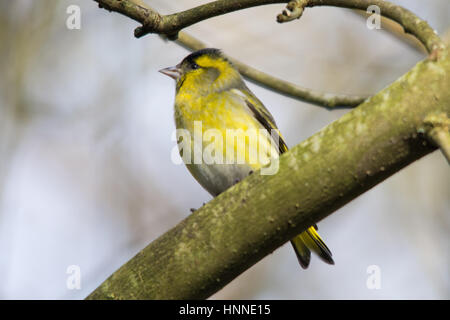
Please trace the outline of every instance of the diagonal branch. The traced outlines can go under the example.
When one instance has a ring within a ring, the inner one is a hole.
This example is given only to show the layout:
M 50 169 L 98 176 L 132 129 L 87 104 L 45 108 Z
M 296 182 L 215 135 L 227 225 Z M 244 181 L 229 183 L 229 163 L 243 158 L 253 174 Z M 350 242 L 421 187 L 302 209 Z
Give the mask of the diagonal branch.
M 444 48 L 436 60 L 426 59 L 391 85 L 319 132 L 281 156 L 278 174 L 264 176 L 256 172 L 226 191 L 192 214 L 172 229 L 150 244 L 111 276 L 87 298 L 89 299 L 197 299 L 206 298 L 220 289 L 248 268 L 296 235 L 411 163 L 436 149 L 422 133 L 425 119 L 430 113 L 450 115 L 450 51 Z

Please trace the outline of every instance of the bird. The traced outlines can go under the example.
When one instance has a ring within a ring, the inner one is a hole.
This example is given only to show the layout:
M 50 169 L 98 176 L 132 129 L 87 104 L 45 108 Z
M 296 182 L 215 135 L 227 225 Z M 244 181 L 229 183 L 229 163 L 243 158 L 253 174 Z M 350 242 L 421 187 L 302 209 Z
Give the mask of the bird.
M 176 66 L 165 68 L 158 71 L 176 80 L 175 93 L 174 114 L 176 129 L 186 133 L 181 140 L 189 144 L 178 144 L 180 155 L 194 178 L 214 197 L 218 195 L 238 182 L 259 169 L 263 168 L 271 158 L 267 155 L 271 152 L 281 155 L 289 149 L 279 132 L 273 116 L 263 104 L 247 86 L 238 70 L 231 61 L 221 50 L 214 48 L 204 48 L 188 55 Z M 325 263 L 334 264 L 331 252 L 317 232 L 317 225 L 313 225 L 290 240 L 301 267 L 305 269 L 309 266 L 312 252 L 316 253 Z M 204 143 L 198 144 L 195 139 L 196 129 L 201 135 L 201 142 L 210 141 L 209 148 L 216 150 L 208 154 L 215 160 L 222 160 L 222 162 L 200 161 L 192 161 L 192 153 L 207 151 Z M 227 136 L 230 129 L 238 132 L 237 137 L 248 134 L 242 141 L 246 143 L 239 145 L 234 138 L 220 141 L 219 137 Z M 259 151 L 266 155 L 266 159 L 254 156 Z M 258 145 L 250 144 L 253 138 L 258 138 Z M 272 135 L 274 131 L 278 133 L 278 140 Z M 209 141 L 206 136 L 208 131 Z

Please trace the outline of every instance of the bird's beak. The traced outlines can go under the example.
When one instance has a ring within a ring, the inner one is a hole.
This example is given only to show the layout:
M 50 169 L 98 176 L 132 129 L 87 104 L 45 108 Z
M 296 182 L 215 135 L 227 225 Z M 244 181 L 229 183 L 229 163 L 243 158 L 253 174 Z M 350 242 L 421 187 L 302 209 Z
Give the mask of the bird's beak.
M 170 67 L 159 70 L 159 72 L 168 76 L 174 79 L 174 80 L 178 80 L 181 76 L 181 69 L 179 65 L 172 67 Z

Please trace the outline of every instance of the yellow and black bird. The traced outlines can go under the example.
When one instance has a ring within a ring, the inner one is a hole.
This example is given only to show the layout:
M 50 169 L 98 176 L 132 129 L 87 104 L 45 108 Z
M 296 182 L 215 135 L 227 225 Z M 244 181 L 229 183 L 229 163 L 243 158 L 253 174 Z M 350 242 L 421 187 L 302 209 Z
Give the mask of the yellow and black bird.
M 201 124 L 202 139 L 211 141 L 214 135 L 214 148 L 223 152 L 224 161 L 220 163 L 185 161 L 186 157 L 182 157 L 188 169 L 197 181 L 210 193 L 215 196 L 224 191 L 248 175 L 264 166 L 267 162 L 251 156 L 259 153 L 261 149 L 266 153 L 275 152 L 280 154 L 288 150 L 281 136 L 275 144 L 271 135 L 272 130 L 278 130 L 272 116 L 262 103 L 249 89 L 244 82 L 239 72 L 219 49 L 208 48 L 194 52 L 182 60 L 178 65 L 160 70 L 160 72 L 173 78 L 176 82 L 175 111 L 175 121 L 177 129 L 183 129 L 190 133 L 191 137 L 195 136 L 196 124 Z M 291 240 L 301 266 L 306 269 L 310 262 L 311 251 L 316 252 L 326 263 L 334 264 L 331 253 L 317 232 L 316 227 L 312 226 Z M 234 139 L 218 140 L 217 135 L 226 136 L 229 130 L 234 130 L 239 134 L 245 134 L 245 144 L 236 143 Z M 195 150 L 195 141 L 192 141 L 190 153 L 205 151 L 206 144 L 201 145 L 202 150 Z M 242 156 L 243 162 L 234 162 L 229 160 L 235 159 L 235 155 Z M 255 147 L 249 143 L 253 138 L 257 138 L 259 144 Z M 207 131 L 215 133 L 206 138 Z M 249 132 L 258 137 L 248 137 Z M 180 150 L 181 154 L 187 150 Z M 270 134 L 261 134 L 265 131 Z

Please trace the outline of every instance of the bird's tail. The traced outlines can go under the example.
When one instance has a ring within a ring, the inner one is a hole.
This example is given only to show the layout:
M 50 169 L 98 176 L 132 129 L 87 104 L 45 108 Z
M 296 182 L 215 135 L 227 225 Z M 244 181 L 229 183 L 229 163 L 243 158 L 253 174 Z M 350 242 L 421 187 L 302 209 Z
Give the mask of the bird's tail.
M 302 268 L 306 269 L 310 262 L 311 251 L 315 252 L 323 261 L 329 264 L 334 264 L 331 251 L 328 248 L 317 232 L 315 227 L 311 227 L 291 240 L 291 244 L 293 245 L 295 251 L 299 262 Z

